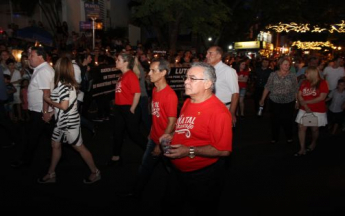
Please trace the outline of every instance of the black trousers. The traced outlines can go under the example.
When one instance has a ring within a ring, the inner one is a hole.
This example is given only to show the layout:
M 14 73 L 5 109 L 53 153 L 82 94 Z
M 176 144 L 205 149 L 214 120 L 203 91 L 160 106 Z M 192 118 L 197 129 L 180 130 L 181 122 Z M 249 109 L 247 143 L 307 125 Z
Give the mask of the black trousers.
M 169 180 L 167 192 L 164 197 L 161 212 L 162 210 L 162 215 L 185 215 L 191 216 L 208 215 L 206 216 L 215 215 L 219 215 L 219 203 L 224 185 L 226 171 L 224 158 L 220 158 L 216 163 L 202 169 L 190 172 L 181 172 L 177 170 L 173 171 Z
M 114 110 L 114 125 L 115 123 L 113 141 L 114 139 L 113 148 L 113 156 L 120 156 L 126 132 L 131 140 L 141 148 L 145 151 L 146 146 L 148 139 L 140 132 L 140 120 L 141 116 L 140 115 L 141 111 L 138 105 L 134 114 L 130 112 L 130 105 L 115 105 Z
M 255 112 L 258 112 L 259 107 L 259 103 L 261 99 L 264 89 L 264 87 L 256 87 L 253 95 L 254 103 Z M 265 105 L 264 106 L 265 108 Z
M 50 138 L 53 131 L 53 130 L 55 122 L 53 118 L 52 119 L 50 123 L 47 123 L 43 121 L 41 112 L 29 111 L 30 119 L 27 132 L 27 141 L 25 144 L 21 159 L 24 162 L 29 164 L 33 161 L 35 152 L 42 136 L 45 135 Z
M 5 110 L 4 106 L 5 102 L 2 100 L 0 100 L 0 135 L 2 139 L 1 141 L 1 145 L 5 146 L 15 141 L 16 143 L 18 140 L 18 135 L 15 131 L 13 122 L 11 120 L 8 115 L 7 116 Z
M 291 140 L 293 137 L 294 114 L 295 108 L 295 101 L 293 101 L 289 103 L 276 103 L 271 100 L 269 100 L 270 102 L 270 106 L 272 126 L 272 140 L 279 141 L 280 129 L 283 128 L 287 140 Z

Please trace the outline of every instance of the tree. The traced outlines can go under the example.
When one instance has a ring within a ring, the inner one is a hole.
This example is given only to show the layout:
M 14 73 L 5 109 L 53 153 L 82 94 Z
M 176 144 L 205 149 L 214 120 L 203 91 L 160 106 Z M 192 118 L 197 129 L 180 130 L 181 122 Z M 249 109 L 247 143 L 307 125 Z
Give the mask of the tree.
M 230 19 L 231 11 L 229 7 L 221 0 L 166 0 L 162 1 L 152 0 L 132 0 L 130 6 L 132 10 L 132 21 L 141 26 L 147 28 L 152 28 L 156 34 L 159 45 L 163 48 L 167 48 L 170 50 L 170 54 L 174 54 L 176 51 L 178 43 L 178 37 L 181 32 L 185 30 L 189 30 L 194 34 L 196 34 L 205 40 L 209 36 L 217 37 L 221 34 L 222 24 Z
M 61 24 L 60 15 L 62 8 L 62 4 L 61 0 L 29 0 L 31 1 L 23 0 L 12 0 L 12 4 L 24 11 L 26 15 L 30 17 L 33 13 L 36 7 L 38 6 L 41 8 L 50 28 L 51 32 L 56 33 L 56 25 L 59 21 Z

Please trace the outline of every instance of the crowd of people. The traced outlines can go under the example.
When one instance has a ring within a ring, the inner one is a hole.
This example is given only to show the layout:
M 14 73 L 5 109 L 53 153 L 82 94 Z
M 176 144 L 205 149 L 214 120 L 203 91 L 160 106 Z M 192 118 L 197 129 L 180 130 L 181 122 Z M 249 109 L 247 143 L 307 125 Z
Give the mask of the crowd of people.
M 300 60 L 298 66 L 290 56 L 283 56 L 275 60 L 260 57 L 254 58 L 247 56 L 232 57 L 224 53 L 220 46 L 209 47 L 205 56 L 197 54 L 193 51 L 179 52 L 172 58 L 146 50 L 139 44 L 135 49 L 131 46 L 117 43 L 104 47 L 99 43 L 94 50 L 83 47 L 74 47 L 70 50 L 51 49 L 48 54 L 44 47 L 31 45 L 22 53 L 20 62 L 16 62 L 6 46 L 1 46 L 0 57 L 0 91 L 1 127 L 10 132 L 12 123 L 28 122 L 31 129 L 27 134 L 28 141 L 22 154 L 10 165 L 14 168 L 26 167 L 31 165 L 40 137 L 44 133 L 50 133 L 52 150 L 51 162 L 47 173 L 36 181 L 40 183 L 55 183 L 57 174 L 55 170 L 61 157 L 61 143 L 68 143 L 78 152 L 90 169 L 90 176 L 84 180 L 84 184 L 91 184 L 101 180 L 101 173 L 93 160 L 92 154 L 84 145 L 81 127 L 86 127 L 92 134 L 97 133 L 93 121 L 102 122 L 114 118 L 113 131 L 112 155 L 106 166 L 120 165 L 124 155 L 122 148 L 126 133 L 145 152 L 132 191 L 127 195 L 139 198 L 158 162 L 162 162 L 177 184 L 167 197 L 171 203 L 177 200 L 168 198 L 179 196 L 183 202 L 182 208 L 187 215 L 215 214 L 214 209 L 209 208 L 211 203 L 217 204 L 223 187 L 222 177 L 226 170 L 227 159 L 232 150 L 232 128 L 246 116 L 246 99 L 250 98 L 254 99 L 254 110 L 269 111 L 271 118 L 271 144 L 279 142 L 281 127 L 285 133 L 286 143 L 293 143 L 295 121 L 298 125 L 298 133 L 300 149 L 294 156 L 301 157 L 313 151 L 316 147 L 319 134 L 319 127 L 329 126 L 330 134 L 335 135 L 344 129 L 345 83 L 344 58 L 338 56 L 326 63 L 320 57 L 312 56 L 302 64 Z M 104 65 L 115 67 L 119 72 L 112 93 L 93 96 L 93 84 L 101 75 L 98 69 Z M 172 67 L 188 67 L 184 79 L 184 93 L 187 98 L 179 98 L 166 79 Z M 308 113 L 317 117 L 317 123 L 311 126 L 304 124 L 303 119 Z M 13 132 L 5 134 L 11 142 L 2 144 L 5 149 L 14 145 Z M 312 134 L 311 144 L 306 144 L 306 133 L 310 126 Z M 96 110 L 98 118 L 90 119 L 92 109 Z M 163 141 L 168 145 L 167 149 L 162 148 Z M 179 104 L 181 99 L 185 99 L 180 109 Z M 141 130 L 140 124 L 144 125 L 145 131 Z

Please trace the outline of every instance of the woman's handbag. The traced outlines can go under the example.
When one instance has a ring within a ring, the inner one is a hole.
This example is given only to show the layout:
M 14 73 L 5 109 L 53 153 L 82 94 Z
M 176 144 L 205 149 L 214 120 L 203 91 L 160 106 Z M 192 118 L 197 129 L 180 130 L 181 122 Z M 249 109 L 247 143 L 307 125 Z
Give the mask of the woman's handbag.
M 302 125 L 307 126 L 318 126 L 318 118 L 315 114 L 314 116 L 314 113 L 305 113 L 302 117 L 301 119 L 302 123 Z

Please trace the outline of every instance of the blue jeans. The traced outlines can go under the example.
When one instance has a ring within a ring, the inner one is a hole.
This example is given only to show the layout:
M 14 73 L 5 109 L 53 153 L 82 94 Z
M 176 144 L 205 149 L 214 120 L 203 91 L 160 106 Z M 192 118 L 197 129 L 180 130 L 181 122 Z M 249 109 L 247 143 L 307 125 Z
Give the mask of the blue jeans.
M 153 173 L 155 168 L 158 164 L 159 162 L 163 162 L 165 168 L 167 172 L 170 172 L 170 167 L 169 167 L 167 158 L 161 155 L 157 156 L 153 156 L 152 153 L 156 145 L 156 143 L 151 139 L 149 139 L 147 144 L 146 149 L 143 155 L 142 162 L 139 168 L 136 181 L 135 183 L 134 192 L 138 194 L 139 194 L 144 190 L 146 185 Z

